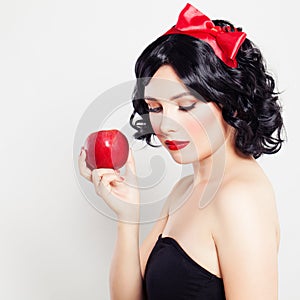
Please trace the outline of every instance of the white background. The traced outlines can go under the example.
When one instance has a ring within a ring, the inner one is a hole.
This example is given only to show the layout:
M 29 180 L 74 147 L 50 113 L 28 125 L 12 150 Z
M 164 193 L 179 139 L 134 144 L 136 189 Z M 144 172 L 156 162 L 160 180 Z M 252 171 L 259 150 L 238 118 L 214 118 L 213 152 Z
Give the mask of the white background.
M 109 268 L 115 237 L 115 222 L 102 215 L 89 204 L 79 189 L 73 166 L 73 144 L 76 127 L 84 111 L 96 97 L 107 89 L 122 82 L 134 79 L 134 63 L 141 51 L 151 42 L 176 23 L 179 12 L 185 6 L 186 1 L 104 1 L 48 0 L 8 1 L 0 0 L 0 55 L 1 147 L 0 268 L 0 298 L 8 300 L 56 300 L 109 299 L 108 278 Z M 299 48 L 296 9 L 286 1 L 245 1 L 230 0 L 226 1 L 189 1 L 211 18 L 221 18 L 231 20 L 236 26 L 241 26 L 248 35 L 260 48 L 267 59 L 269 67 L 279 82 L 284 110 L 283 116 L 289 140 L 278 154 L 258 159 L 275 187 L 281 227 L 281 243 L 279 255 L 279 299 L 300 300 L 300 293 L 298 289 L 300 240 L 298 231 L 300 227 L 298 184 L 300 173 L 298 131 L 300 101 L 298 96 Z M 151 227 L 142 225 L 142 237 Z

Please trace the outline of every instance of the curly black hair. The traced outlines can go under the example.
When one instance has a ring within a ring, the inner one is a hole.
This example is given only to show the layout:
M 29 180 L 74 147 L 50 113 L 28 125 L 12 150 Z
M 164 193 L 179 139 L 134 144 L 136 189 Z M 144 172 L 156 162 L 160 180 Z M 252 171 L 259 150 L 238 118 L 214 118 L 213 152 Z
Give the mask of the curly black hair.
M 246 38 L 239 50 L 236 57 L 238 64 L 237 68 L 228 67 L 222 60 L 217 57 L 209 44 L 194 37 L 182 34 L 172 34 L 159 37 L 143 51 L 137 60 L 135 67 L 136 81 L 132 99 L 134 110 L 130 118 L 130 125 L 138 131 L 133 136 L 140 140 L 145 140 L 149 146 L 158 147 L 150 142 L 154 134 L 150 121 L 147 106 L 144 100 L 144 89 L 157 70 L 163 65 L 170 65 L 184 84 L 192 93 L 196 92 L 202 96 L 206 102 L 214 101 L 221 110 L 224 120 L 235 129 L 234 139 L 236 148 L 246 155 L 252 155 L 255 159 L 264 154 L 272 154 L 279 151 L 284 141 L 281 136 L 283 127 L 282 110 L 278 95 L 281 93 L 275 91 L 275 80 L 267 71 L 265 59 L 256 45 Z M 216 26 L 229 26 L 233 32 L 234 28 L 230 22 L 222 20 L 212 20 Z M 136 114 L 140 116 L 139 120 L 133 121 Z M 238 32 L 243 29 L 237 28 Z

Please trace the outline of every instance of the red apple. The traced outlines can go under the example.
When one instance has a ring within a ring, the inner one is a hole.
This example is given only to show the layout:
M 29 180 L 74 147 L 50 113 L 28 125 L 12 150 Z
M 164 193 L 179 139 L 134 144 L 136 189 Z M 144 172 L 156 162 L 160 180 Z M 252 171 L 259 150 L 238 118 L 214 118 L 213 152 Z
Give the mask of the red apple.
M 129 151 L 129 146 L 128 141 L 125 135 L 115 128 L 110 130 L 103 130 L 96 132 L 90 134 L 87 138 L 84 146 L 86 153 L 86 159 L 87 167 L 92 170 L 97 168 L 105 168 L 118 169 L 122 167 L 126 162 L 128 157 Z

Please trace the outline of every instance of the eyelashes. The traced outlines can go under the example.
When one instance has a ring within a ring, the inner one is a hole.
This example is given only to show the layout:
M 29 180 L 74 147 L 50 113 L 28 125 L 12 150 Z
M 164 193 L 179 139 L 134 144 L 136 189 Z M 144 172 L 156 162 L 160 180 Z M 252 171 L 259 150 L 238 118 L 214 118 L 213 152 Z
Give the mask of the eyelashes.
M 179 106 L 179 110 L 186 111 L 187 111 L 191 110 L 195 107 L 196 103 L 191 104 L 193 105 L 187 106 Z
M 186 112 L 191 110 L 195 107 L 196 103 L 191 104 L 193 105 L 185 106 L 179 106 L 179 110 L 181 111 L 185 111 Z M 162 111 L 162 107 L 159 106 L 159 107 L 152 108 L 148 106 L 147 108 L 148 112 L 157 113 L 161 112 Z

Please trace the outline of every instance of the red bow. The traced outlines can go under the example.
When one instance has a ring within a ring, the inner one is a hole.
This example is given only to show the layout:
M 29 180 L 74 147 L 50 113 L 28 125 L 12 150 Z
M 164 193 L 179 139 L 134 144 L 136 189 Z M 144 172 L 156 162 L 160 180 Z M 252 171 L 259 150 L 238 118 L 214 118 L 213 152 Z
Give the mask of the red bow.
M 202 40 L 206 42 L 213 48 L 215 53 L 224 63 L 230 67 L 236 68 L 237 66 L 236 55 L 241 45 L 246 38 L 246 33 L 235 30 L 236 31 L 230 31 L 230 26 L 223 27 L 215 26 L 213 22 L 206 16 L 190 4 L 188 3 L 185 7 L 181 12 L 178 19 L 177 24 L 174 26 L 163 35 L 174 34 L 183 34 L 192 36 Z

